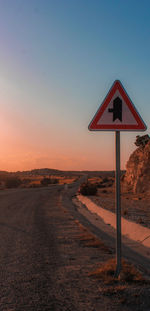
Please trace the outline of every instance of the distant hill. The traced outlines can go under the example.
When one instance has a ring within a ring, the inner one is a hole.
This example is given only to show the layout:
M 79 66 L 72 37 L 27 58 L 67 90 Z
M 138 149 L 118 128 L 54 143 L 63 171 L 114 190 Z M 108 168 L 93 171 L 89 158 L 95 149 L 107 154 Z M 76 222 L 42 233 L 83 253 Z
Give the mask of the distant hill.
M 87 171 L 89 170 L 83 171 L 65 171 L 54 169 L 46 168 L 42 168 L 40 169 L 36 169 L 25 171 L 18 171 L 14 172 L 0 171 L 0 178 L 1 180 L 6 178 L 10 176 L 16 176 L 20 177 L 25 176 L 23 177 L 34 176 L 54 175 L 61 176 L 72 176 L 72 175 L 76 176 L 83 175 L 87 175 L 90 177 L 94 176 L 109 177 L 115 177 L 115 171 Z M 122 171 L 122 174 L 126 172 L 124 171 Z
M 4 180 L 11 175 L 10 174 L 10 173 L 6 171 L 0 171 L 0 181 Z
M 33 176 L 38 175 L 58 175 L 62 174 L 62 171 L 55 169 L 43 168 L 41 169 L 35 169 L 28 171 L 18 171 L 15 173 L 19 176 L 20 175 L 25 175 L 23 176 L 28 175 L 26 176 L 31 175 L 35 175 Z
M 14 172 L 0 171 L 0 179 L 1 181 L 6 179 L 6 178 L 15 176 L 20 177 L 38 176 L 51 175 L 62 175 L 63 173 L 63 172 L 59 170 L 53 169 L 43 168 L 45 169 L 35 169 L 28 171 L 18 171 Z

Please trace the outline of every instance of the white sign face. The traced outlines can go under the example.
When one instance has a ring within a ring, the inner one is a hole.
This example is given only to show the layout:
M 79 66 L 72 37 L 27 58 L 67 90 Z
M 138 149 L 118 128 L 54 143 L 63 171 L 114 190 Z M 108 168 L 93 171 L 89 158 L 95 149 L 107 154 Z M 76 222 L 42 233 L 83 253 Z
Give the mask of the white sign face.
M 124 89 L 121 83 L 117 79 L 114 83 L 108 94 L 100 107 L 92 121 L 89 126 L 89 130 L 124 130 L 122 131 L 131 130 L 136 130 L 134 131 L 142 130 L 146 130 L 146 126 L 134 106 Z
M 121 96 L 119 91 L 117 90 L 111 100 L 103 114 L 97 123 L 98 124 L 109 124 L 107 125 L 114 124 L 128 124 L 137 125 L 137 121 L 135 119 L 131 111 L 128 107 L 122 96 Z M 118 97 L 121 101 L 120 100 L 120 104 L 122 104 L 122 109 L 121 116 L 118 115 L 118 118 L 117 115 L 115 120 L 113 120 L 113 118 L 114 100 L 117 99 Z

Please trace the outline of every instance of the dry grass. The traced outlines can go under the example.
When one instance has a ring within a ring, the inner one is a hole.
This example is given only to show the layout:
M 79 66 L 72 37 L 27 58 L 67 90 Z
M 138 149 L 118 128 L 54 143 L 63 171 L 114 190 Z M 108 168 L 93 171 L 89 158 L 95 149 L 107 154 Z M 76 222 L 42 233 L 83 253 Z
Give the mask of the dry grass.
M 137 219 L 137 223 L 142 224 L 145 222 L 143 220 L 142 217 L 138 217 Z
M 88 182 L 90 182 L 92 184 L 98 183 L 103 181 L 104 180 L 100 177 L 90 177 L 92 178 L 88 178 Z
M 80 241 L 84 243 L 84 246 L 89 247 L 99 248 L 100 249 L 106 253 L 110 254 L 111 253 L 112 253 L 110 249 L 98 238 L 92 233 L 84 226 L 77 220 L 75 220 L 75 222 L 78 226 L 82 232 L 80 233 L 78 237 L 80 240 Z
M 127 209 L 123 209 L 122 213 L 124 216 L 128 215 L 128 210 Z
M 22 183 L 21 188 L 27 188 L 34 187 L 38 186 L 37 187 L 41 186 L 41 181 L 43 178 L 47 178 L 56 179 L 58 180 L 58 184 L 69 184 L 73 183 L 76 179 L 77 178 L 73 176 L 71 177 L 60 176 L 54 175 L 37 175 L 39 176 L 35 175 L 36 176 L 32 175 L 33 176 L 23 177 L 23 176 L 21 177 Z
M 101 267 L 100 267 L 94 271 L 89 273 L 89 276 L 94 278 L 100 281 L 99 292 L 101 297 L 103 295 L 115 299 L 116 305 L 120 306 L 120 311 L 122 305 L 130 306 L 129 310 L 150 310 L 146 307 L 149 307 L 149 287 L 150 281 L 145 279 L 139 271 L 133 265 L 126 261 L 122 259 L 122 270 L 118 279 L 114 278 L 114 274 L 116 269 L 116 263 L 115 259 L 111 259 L 104 264 L 102 263 Z M 144 300 L 145 296 L 147 298 Z
M 115 274 L 116 266 L 116 259 L 110 259 L 112 260 L 108 260 L 105 264 L 102 264 L 99 268 L 94 271 L 89 273 L 89 276 L 93 277 L 97 279 L 103 280 L 106 284 L 109 284 L 113 282 L 118 282 L 120 281 L 124 283 L 125 282 L 130 283 L 137 282 L 142 283 L 140 282 L 145 283 L 146 281 L 143 277 L 141 273 L 135 268 L 133 264 L 131 264 L 125 260 L 123 258 L 122 263 L 122 268 L 119 279 L 115 279 L 114 274 Z
M 121 295 L 123 294 L 127 287 L 126 285 L 119 285 L 113 286 L 115 285 L 111 285 L 111 286 L 103 288 L 101 288 L 99 289 L 101 293 L 107 296 L 111 296 L 114 295 L 112 296 L 116 295 L 114 294 Z
M 102 250 L 106 253 L 111 253 L 111 252 L 107 246 L 99 239 L 93 234 L 89 232 L 90 233 L 86 232 L 88 233 L 81 234 L 79 237 L 82 242 L 84 242 L 84 245 L 88 247 L 100 248 Z
M 79 227 L 82 231 L 87 231 L 87 228 L 82 225 L 78 220 L 75 220 L 75 222 Z
M 59 179 L 59 184 L 69 184 L 73 183 L 76 179 L 76 177 L 58 177 L 60 176 L 56 177 L 56 176 L 54 177 Z

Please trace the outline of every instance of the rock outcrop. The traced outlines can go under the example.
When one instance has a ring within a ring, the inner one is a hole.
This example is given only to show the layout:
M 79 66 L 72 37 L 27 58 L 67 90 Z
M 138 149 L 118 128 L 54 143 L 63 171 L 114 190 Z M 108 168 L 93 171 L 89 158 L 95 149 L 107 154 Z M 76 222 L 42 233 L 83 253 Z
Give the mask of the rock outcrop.
M 124 177 L 123 183 L 127 188 L 127 189 L 132 191 L 135 193 L 150 192 L 150 141 L 148 141 L 148 142 L 145 146 L 141 146 L 134 151 L 131 155 L 127 163 L 126 168 L 126 173 Z

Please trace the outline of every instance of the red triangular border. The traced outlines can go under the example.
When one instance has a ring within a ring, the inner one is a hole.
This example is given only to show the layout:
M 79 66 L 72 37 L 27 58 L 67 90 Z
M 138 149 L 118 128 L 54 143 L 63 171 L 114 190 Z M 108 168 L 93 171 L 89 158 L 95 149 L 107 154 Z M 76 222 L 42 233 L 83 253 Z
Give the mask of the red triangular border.
M 121 131 L 119 130 L 126 131 L 136 131 L 140 130 L 141 131 L 145 131 L 147 128 L 144 122 L 139 114 L 136 109 L 134 105 L 130 99 L 124 88 L 119 80 L 116 80 L 113 84 L 110 90 L 98 110 L 90 124 L 88 128 L 90 129 L 88 130 L 95 130 L 93 131 L 100 130 L 106 130 Z M 116 91 L 118 89 L 121 95 L 131 112 L 133 116 L 137 123 L 137 125 L 130 124 L 124 125 L 126 124 L 97 124 L 110 102 L 112 98 Z

